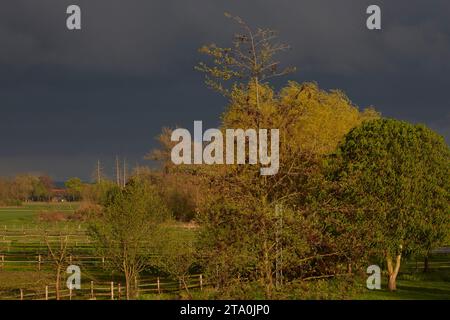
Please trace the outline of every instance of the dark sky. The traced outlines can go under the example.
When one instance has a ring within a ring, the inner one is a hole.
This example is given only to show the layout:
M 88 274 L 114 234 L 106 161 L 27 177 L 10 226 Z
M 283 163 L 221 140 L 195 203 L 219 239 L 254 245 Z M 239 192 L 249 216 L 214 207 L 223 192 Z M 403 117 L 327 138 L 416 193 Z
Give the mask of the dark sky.
M 218 118 L 227 101 L 204 87 L 202 75 L 194 71 L 193 66 L 201 59 L 196 49 L 203 44 L 213 42 L 226 46 L 235 30 L 234 24 L 223 16 L 224 10 L 241 16 L 254 26 L 268 27 L 278 30 L 282 41 L 291 44 L 292 50 L 281 58 L 288 65 L 297 66 L 298 70 L 290 79 L 301 81 L 315 80 L 325 89 L 338 88 L 344 90 L 353 102 L 362 107 L 373 105 L 386 116 L 427 124 L 450 139 L 450 0 L 397 0 L 393 1 L 339 0 L 133 0 L 16 0 L 1 2 L 0 11 L 0 175 L 11 175 L 21 172 L 47 172 L 57 181 L 73 176 L 89 179 L 98 159 L 102 160 L 105 170 L 111 174 L 116 153 L 127 158 L 130 164 L 145 163 L 143 156 L 156 145 L 154 138 L 164 126 L 181 126 L 191 128 L 194 120 L 202 120 L 210 127 L 218 125 Z M 372 3 L 382 7 L 382 31 L 370 31 L 365 28 L 366 9 Z M 82 30 L 74 32 L 66 29 L 66 7 L 77 3 L 82 9 Z

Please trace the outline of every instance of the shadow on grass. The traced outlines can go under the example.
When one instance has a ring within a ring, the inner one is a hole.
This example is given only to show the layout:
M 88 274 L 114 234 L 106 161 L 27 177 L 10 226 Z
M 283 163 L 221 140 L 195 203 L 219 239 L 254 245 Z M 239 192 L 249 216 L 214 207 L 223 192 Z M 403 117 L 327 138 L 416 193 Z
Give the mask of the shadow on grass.
M 400 285 L 398 291 L 403 297 L 408 298 L 406 297 L 421 299 L 443 299 L 445 300 L 450 299 L 450 289 L 444 289 L 433 287 L 421 287 L 406 285 Z

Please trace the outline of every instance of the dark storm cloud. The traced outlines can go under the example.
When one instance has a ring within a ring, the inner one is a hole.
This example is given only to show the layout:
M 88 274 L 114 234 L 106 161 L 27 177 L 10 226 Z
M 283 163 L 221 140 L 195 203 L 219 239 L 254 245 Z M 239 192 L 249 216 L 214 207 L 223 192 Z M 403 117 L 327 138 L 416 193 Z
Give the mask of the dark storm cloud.
M 424 1 L 414 0 L 383 1 L 347 0 L 342 1 L 322 0 L 256 0 L 252 1 L 170 0 L 162 1 L 126 0 L 38 0 L 17 0 L 0 4 L 0 174 L 11 174 L 20 171 L 48 171 L 57 178 L 78 175 L 87 178 L 97 158 L 109 161 L 117 153 L 127 156 L 132 163 L 139 160 L 154 145 L 153 138 L 163 126 L 183 125 L 191 126 L 193 120 L 200 119 L 214 126 L 226 102 L 204 88 L 201 76 L 192 70 L 199 58 L 196 50 L 202 43 L 215 42 L 226 46 L 236 26 L 223 16 L 224 10 L 242 16 L 252 25 L 278 29 L 282 41 L 290 43 L 293 50 L 281 57 L 285 63 L 297 66 L 300 71 L 292 77 L 297 81 L 316 80 L 323 88 L 342 88 L 356 104 L 363 106 L 374 105 L 386 115 L 417 122 L 424 122 L 449 138 L 450 111 L 447 93 L 450 82 L 450 23 L 448 18 L 450 2 L 443 0 Z M 65 27 L 65 10 L 69 4 L 78 4 L 82 9 L 82 32 L 69 32 Z M 379 32 L 368 31 L 365 27 L 367 5 L 375 3 L 382 7 L 383 30 Z

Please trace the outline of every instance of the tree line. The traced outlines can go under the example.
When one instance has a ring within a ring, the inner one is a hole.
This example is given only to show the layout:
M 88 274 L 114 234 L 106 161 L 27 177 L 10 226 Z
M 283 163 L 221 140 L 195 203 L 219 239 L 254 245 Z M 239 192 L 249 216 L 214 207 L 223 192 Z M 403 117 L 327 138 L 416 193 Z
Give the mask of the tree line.
M 23 202 L 30 201 L 48 201 L 51 199 L 54 186 L 52 179 L 46 175 L 38 176 L 32 175 L 23 174 L 10 178 L 0 178 L 0 205 L 19 205 Z

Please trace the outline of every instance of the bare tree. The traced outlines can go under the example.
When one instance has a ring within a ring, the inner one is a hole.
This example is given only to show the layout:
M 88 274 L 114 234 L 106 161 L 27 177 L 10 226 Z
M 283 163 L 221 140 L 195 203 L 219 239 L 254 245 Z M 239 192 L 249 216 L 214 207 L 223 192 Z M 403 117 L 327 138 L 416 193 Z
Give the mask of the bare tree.
M 225 16 L 235 21 L 241 28 L 243 32 L 234 35 L 231 48 L 222 48 L 214 44 L 204 46 L 199 49 L 200 52 L 209 56 L 215 60 L 212 66 L 202 62 L 195 69 L 205 73 L 205 81 L 208 86 L 226 96 L 230 96 L 230 90 L 224 83 L 230 80 L 237 79 L 244 82 L 253 82 L 256 89 L 256 103 L 259 108 L 259 84 L 271 78 L 282 76 L 295 71 L 295 67 L 288 67 L 280 70 L 280 61 L 274 58 L 278 53 L 288 50 L 291 46 L 276 42 L 277 36 L 277 32 L 273 30 L 260 28 L 252 29 L 242 18 L 225 13 Z
M 48 250 L 49 256 L 55 269 L 56 275 L 56 284 L 55 282 L 56 290 L 56 299 L 60 301 L 61 279 L 62 273 L 67 263 L 68 253 L 68 237 L 60 234 L 56 242 L 50 240 L 50 236 L 46 231 L 44 234 L 44 240 L 46 244 Z

